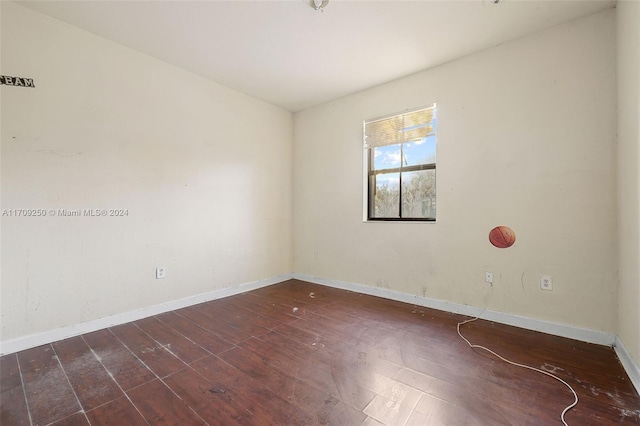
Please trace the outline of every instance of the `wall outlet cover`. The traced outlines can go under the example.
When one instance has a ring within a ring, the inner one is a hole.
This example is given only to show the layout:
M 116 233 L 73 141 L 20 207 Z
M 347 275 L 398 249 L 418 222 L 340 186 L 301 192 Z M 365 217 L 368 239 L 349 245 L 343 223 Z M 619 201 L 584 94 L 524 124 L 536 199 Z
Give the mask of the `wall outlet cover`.
M 552 277 L 550 276 L 541 276 L 540 279 L 540 288 L 543 290 L 552 291 L 553 289 L 553 284 Z
M 157 267 L 156 270 L 156 279 L 161 279 L 166 277 L 166 272 L 165 268 L 161 267 Z

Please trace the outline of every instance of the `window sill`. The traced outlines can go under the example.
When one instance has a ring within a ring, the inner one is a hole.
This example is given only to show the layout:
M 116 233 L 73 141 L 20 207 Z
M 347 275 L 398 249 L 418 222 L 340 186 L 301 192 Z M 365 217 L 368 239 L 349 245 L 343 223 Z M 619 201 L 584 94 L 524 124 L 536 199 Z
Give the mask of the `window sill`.
M 421 219 L 363 219 L 363 223 L 403 223 L 408 224 L 406 223 L 415 224 L 433 224 L 438 223 L 436 219 L 425 220 Z

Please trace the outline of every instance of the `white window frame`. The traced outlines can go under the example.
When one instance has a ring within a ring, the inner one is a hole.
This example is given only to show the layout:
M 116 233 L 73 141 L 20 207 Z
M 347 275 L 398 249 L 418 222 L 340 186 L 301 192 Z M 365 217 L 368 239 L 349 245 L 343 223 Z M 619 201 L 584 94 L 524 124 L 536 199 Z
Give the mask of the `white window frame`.
M 413 223 L 435 223 L 437 218 L 437 209 L 434 217 L 424 218 L 400 217 L 385 217 L 378 218 L 370 216 L 370 209 L 372 208 L 371 193 L 371 173 L 379 174 L 388 173 L 390 169 L 386 169 L 375 171 L 372 168 L 372 154 L 374 147 L 367 146 L 366 135 L 366 127 L 368 123 L 411 114 L 429 109 L 433 109 L 435 118 L 437 111 L 437 107 L 435 103 L 430 105 L 411 109 L 366 120 L 363 121 L 363 203 L 362 207 L 363 215 L 363 222 L 372 223 L 406 222 Z M 437 160 L 437 155 L 434 163 L 426 163 L 410 166 L 404 166 L 401 164 L 397 171 L 398 173 L 422 170 L 436 170 Z M 402 196 L 400 188 L 399 201 L 399 212 L 401 212 L 402 206 Z M 435 125 L 433 136 L 437 135 Z M 409 142 L 411 140 L 405 140 L 399 143 Z M 430 123 L 436 123 L 434 118 Z M 437 185 L 435 199 L 437 200 Z

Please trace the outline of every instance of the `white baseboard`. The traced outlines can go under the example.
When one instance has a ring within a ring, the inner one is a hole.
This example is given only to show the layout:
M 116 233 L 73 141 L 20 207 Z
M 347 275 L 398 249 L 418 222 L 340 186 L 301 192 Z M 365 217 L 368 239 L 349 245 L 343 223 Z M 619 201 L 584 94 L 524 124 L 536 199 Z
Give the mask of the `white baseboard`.
M 170 311 L 238 294 L 279 283 L 294 278 L 300 280 L 416 305 L 474 317 L 482 313 L 481 318 L 500 323 L 591 343 L 613 346 L 621 362 L 636 390 L 640 393 L 640 368 L 628 351 L 619 337 L 615 334 L 592 330 L 494 311 L 484 311 L 480 308 L 441 300 L 412 295 L 388 289 L 347 282 L 332 280 L 299 273 L 292 273 L 242 284 L 234 287 L 221 289 L 153 306 L 90 321 L 0 342 L 0 355 L 9 354 L 83 334 L 126 323 Z
M 640 395 L 640 368 L 628 351 L 619 336 L 615 334 L 535 319 L 500 312 L 484 310 L 480 308 L 441 300 L 412 295 L 388 289 L 347 282 L 332 280 L 299 273 L 294 273 L 292 278 L 300 280 L 384 298 L 448 312 L 475 317 L 482 313 L 480 318 L 500 323 L 590 343 L 599 344 L 613 347 L 622 365 L 636 390 Z
M 160 304 L 89 321 L 82 323 L 59 328 L 0 342 L 0 355 L 8 354 L 50 343 L 83 334 L 126 323 L 155 315 L 190 306 L 242 293 L 275 284 L 293 278 L 291 273 L 278 276 L 241 284 L 233 287 L 221 289 Z
M 304 274 L 294 273 L 293 278 L 300 280 L 384 298 L 453 313 L 474 317 L 481 314 L 480 318 L 500 323 L 582 341 L 609 346 L 614 346 L 617 337 L 615 334 L 545 321 L 501 312 L 486 310 L 476 307 L 404 293 L 388 289 L 347 282 L 331 280 Z
M 615 351 L 620 361 L 627 373 L 637 392 L 640 394 L 640 368 L 626 348 L 619 336 L 616 336 L 616 340 L 614 346 Z

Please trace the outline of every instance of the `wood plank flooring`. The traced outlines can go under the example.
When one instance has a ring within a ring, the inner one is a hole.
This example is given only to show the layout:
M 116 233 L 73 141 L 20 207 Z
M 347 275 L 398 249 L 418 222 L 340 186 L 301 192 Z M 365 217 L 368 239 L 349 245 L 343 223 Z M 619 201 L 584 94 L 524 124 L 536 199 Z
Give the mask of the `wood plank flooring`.
M 0 359 L 1 425 L 423 425 L 561 425 L 560 412 L 574 400 L 567 387 L 547 376 L 507 364 L 482 351 L 472 349 L 457 336 L 456 325 L 466 317 L 298 281 L 290 280 L 273 286 L 128 323 L 5 356 Z M 511 360 L 551 372 L 568 382 L 579 395 L 579 404 L 565 415 L 569 425 L 640 425 L 640 399 L 611 348 L 561 338 L 480 320 L 463 326 L 462 331 L 471 342 L 488 347 Z

